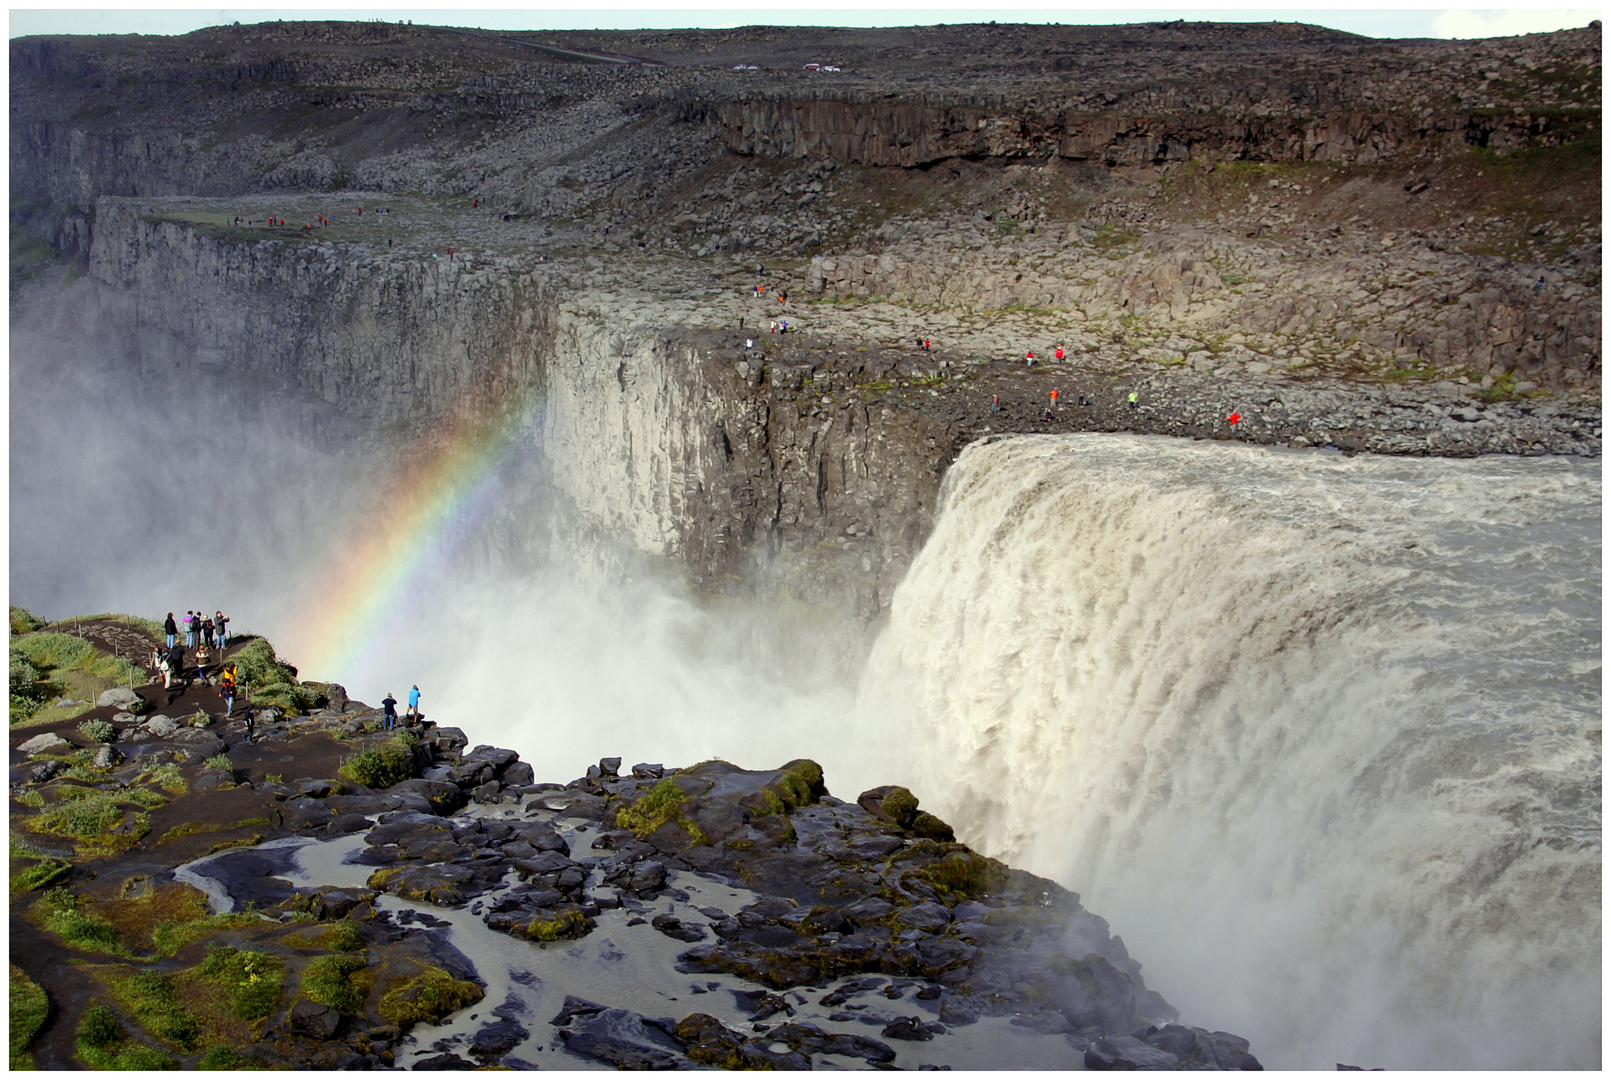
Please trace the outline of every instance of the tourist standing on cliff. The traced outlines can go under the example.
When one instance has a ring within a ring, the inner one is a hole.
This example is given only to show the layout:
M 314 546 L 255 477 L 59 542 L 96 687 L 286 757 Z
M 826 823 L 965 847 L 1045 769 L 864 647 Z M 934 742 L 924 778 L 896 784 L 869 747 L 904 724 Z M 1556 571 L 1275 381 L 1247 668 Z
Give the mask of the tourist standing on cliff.
M 174 682 L 178 681 L 180 694 L 185 689 L 184 674 L 184 647 L 176 644 L 169 651 L 167 660 L 168 664 L 167 680 L 165 684 L 165 689 L 171 691 L 167 704 L 172 704 L 173 698 L 172 691 Z
M 1060 344 L 1055 348 L 1054 355 L 1054 359 L 1061 362 L 1065 357 L 1064 349 Z
M 1227 421 L 1230 425 L 1233 436 L 1237 434 L 1239 429 L 1238 426 L 1243 418 L 1238 412 L 1234 411 L 1227 417 Z
M 169 612 L 166 617 L 164 624 L 164 631 L 166 638 L 166 647 L 172 649 L 178 631 L 173 612 Z
M 386 696 L 381 703 L 383 707 L 383 730 L 390 731 L 396 727 L 397 716 L 395 709 L 397 702 L 389 690 Z
M 187 613 L 183 621 L 185 632 L 185 643 L 187 648 L 194 648 L 196 643 L 195 613 L 187 609 Z
M 224 719 L 228 719 L 232 713 L 236 686 L 236 669 L 232 664 L 224 668 L 220 675 L 220 690 L 224 703 Z
M 228 640 L 227 627 L 228 618 L 220 611 L 216 611 L 213 619 L 217 638 L 218 646 L 221 650 L 227 647 Z
M 213 622 L 209 616 L 203 621 L 202 626 L 203 644 L 210 649 L 214 643 L 214 637 L 215 627 Z
M 1139 398 L 1139 393 L 1136 391 L 1132 391 L 1127 398 L 1132 409 L 1138 408 Z
M 417 721 L 419 717 L 419 705 L 421 694 L 416 683 L 411 689 L 408 696 L 408 707 L 406 716 L 411 723 Z

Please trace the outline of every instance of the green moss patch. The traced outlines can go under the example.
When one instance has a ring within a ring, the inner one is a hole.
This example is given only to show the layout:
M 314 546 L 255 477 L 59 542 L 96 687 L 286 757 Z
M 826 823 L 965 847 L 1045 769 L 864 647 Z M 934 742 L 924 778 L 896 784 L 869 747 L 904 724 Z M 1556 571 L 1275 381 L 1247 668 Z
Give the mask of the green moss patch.
M 640 838 L 645 838 L 669 821 L 676 820 L 679 813 L 679 804 L 689 798 L 671 778 L 662 780 L 631 805 L 618 809 L 616 819 L 618 825 L 631 831 Z
M 366 962 L 360 954 L 333 954 L 317 958 L 309 963 L 303 971 L 300 986 L 301 996 L 348 1014 L 355 1014 L 361 1010 L 368 994 L 368 980 L 365 972 Z
M 454 979 L 449 973 L 439 968 L 429 967 L 421 974 L 384 994 L 378 1004 L 381 1017 L 402 1030 L 417 1023 L 435 1023 L 453 1012 L 480 1001 L 485 993 L 473 983 Z

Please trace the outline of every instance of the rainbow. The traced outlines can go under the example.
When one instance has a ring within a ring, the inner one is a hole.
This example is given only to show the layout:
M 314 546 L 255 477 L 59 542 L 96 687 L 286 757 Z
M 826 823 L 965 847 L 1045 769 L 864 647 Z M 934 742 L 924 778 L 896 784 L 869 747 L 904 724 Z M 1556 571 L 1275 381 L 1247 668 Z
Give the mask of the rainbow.
M 390 624 L 408 614 L 405 605 L 429 573 L 444 565 L 455 540 L 497 506 L 501 465 L 515 448 L 526 410 L 511 410 L 499 420 L 473 419 L 475 410 L 466 410 L 426 450 L 405 456 L 381 482 L 368 511 L 357 520 L 355 538 L 332 553 L 310 583 L 308 602 L 300 606 L 293 655 L 301 667 L 329 678 L 357 678 L 374 658 Z

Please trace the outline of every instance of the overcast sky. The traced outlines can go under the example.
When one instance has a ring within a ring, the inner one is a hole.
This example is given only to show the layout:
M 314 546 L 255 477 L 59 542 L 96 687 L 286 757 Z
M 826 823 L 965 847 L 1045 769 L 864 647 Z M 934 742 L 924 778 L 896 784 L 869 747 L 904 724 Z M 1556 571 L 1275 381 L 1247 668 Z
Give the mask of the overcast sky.
M 884 0 L 876 7 L 756 4 L 751 0 L 709 0 L 696 6 L 637 0 L 630 5 L 544 8 L 488 5 L 465 9 L 417 9 L 376 4 L 333 8 L 308 5 L 263 9 L 234 9 L 197 5 L 163 8 L 108 7 L 99 5 L 9 9 L 9 35 L 122 33 L 181 34 L 209 25 L 282 19 L 374 19 L 490 29 L 553 29 L 719 27 L 757 24 L 873 26 L 1000 21 L 1006 22 L 1115 23 L 1172 20 L 1257 21 L 1296 20 L 1377 37 L 1484 37 L 1581 27 L 1601 15 L 1599 9 L 1409 9 L 1382 2 L 1346 9 L 1308 7 L 1292 4 L 1228 8 L 1202 4 L 1161 8 L 1113 9 L 1043 2 L 969 3 L 952 0 Z

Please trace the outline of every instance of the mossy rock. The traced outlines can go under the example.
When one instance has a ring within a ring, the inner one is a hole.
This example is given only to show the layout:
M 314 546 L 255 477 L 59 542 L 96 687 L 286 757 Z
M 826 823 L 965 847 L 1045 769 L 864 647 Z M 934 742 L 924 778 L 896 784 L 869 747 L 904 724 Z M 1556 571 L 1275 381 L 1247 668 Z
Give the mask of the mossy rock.
M 509 931 L 512 935 L 535 941 L 553 941 L 585 937 L 593 928 L 593 924 L 584 912 L 575 907 L 553 908 L 552 913 L 535 915 L 528 921 L 514 923 Z
M 434 1023 L 460 1009 L 482 1000 L 485 992 L 474 983 L 455 979 L 442 968 L 427 967 L 421 974 L 386 992 L 380 999 L 378 1011 L 383 1019 L 403 1031 L 417 1023 Z
M 421 901 L 444 907 L 456 907 L 464 905 L 465 897 L 460 888 L 473 878 L 468 870 L 449 864 L 434 864 L 426 866 L 406 866 L 381 869 L 372 874 L 367 883 L 369 888 L 390 893 L 404 900 Z

